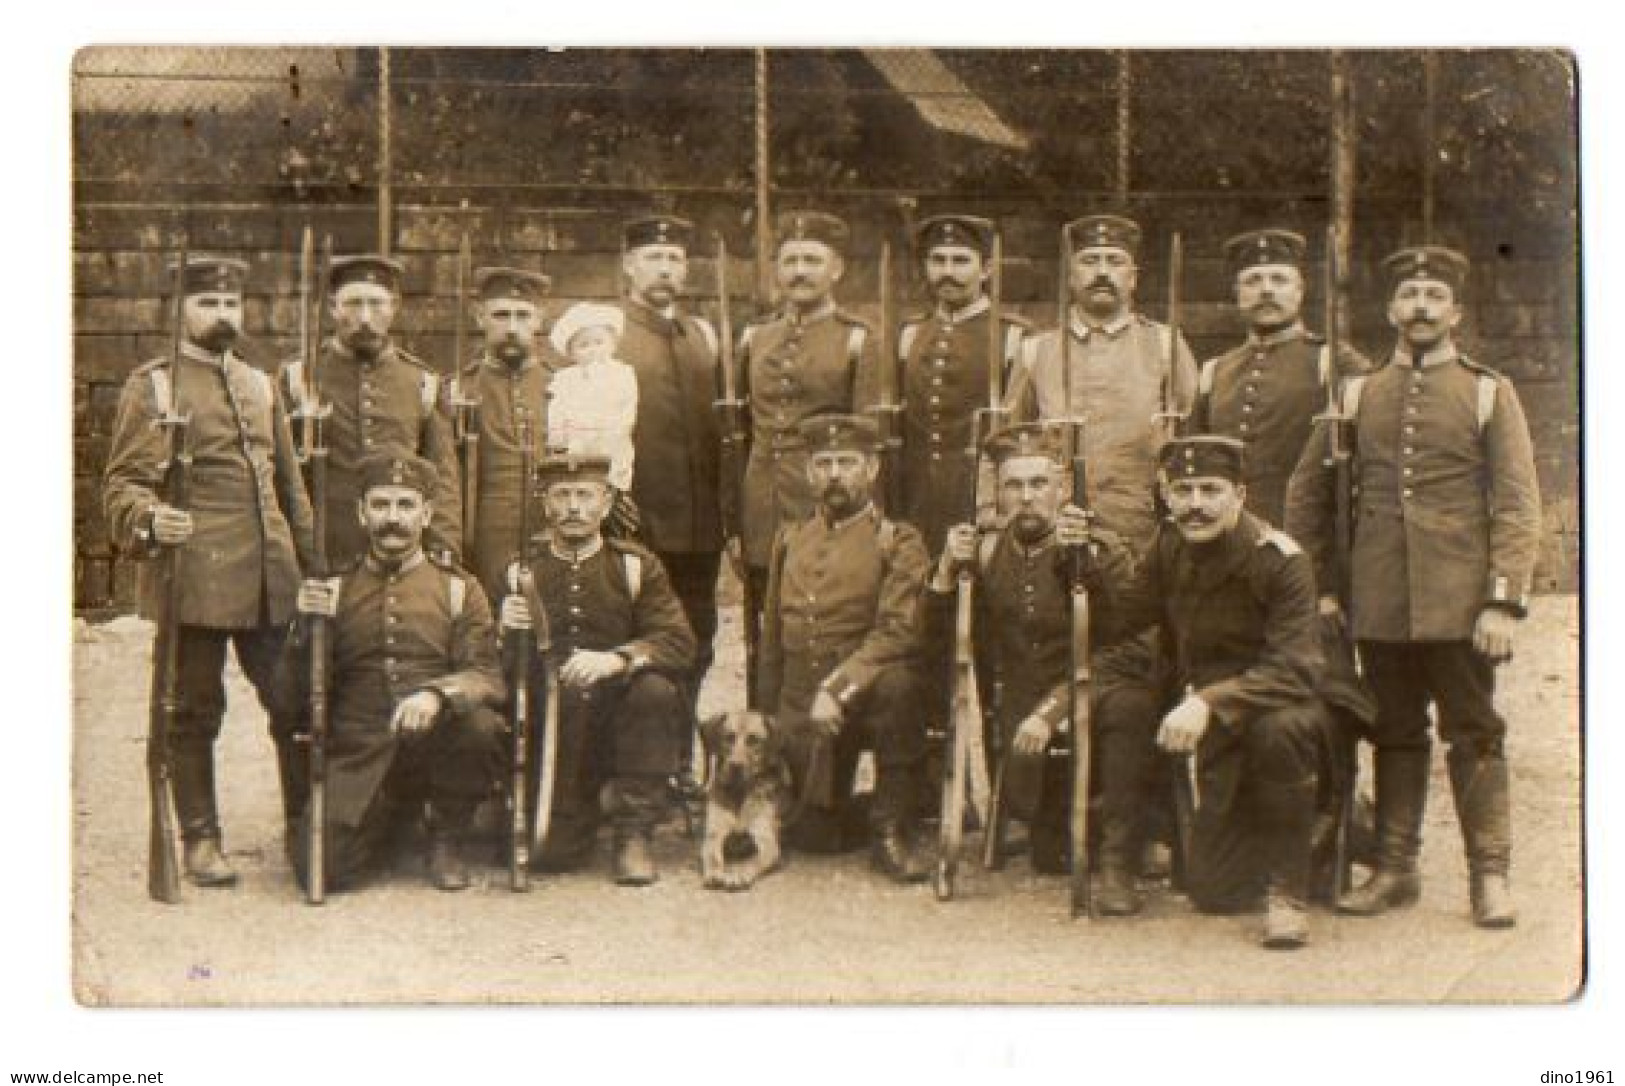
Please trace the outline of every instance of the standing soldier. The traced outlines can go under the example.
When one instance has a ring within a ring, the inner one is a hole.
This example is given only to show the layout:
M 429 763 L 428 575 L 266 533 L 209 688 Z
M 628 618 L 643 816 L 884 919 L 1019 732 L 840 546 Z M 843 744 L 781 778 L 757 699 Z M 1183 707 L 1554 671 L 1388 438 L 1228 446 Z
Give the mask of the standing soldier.
M 1327 403 L 1327 387 L 1370 368 L 1364 357 L 1342 345 L 1334 365 L 1329 344 L 1321 337 L 1307 331 L 1303 322 L 1305 239 L 1296 233 L 1278 229 L 1263 229 L 1232 237 L 1223 246 L 1232 273 L 1237 306 L 1248 327 L 1247 340 L 1229 352 L 1207 360 L 1201 367 L 1189 431 L 1231 436 L 1247 444 L 1247 510 L 1278 528 L 1284 524 L 1287 483 L 1313 430 L 1313 418 Z
M 527 500 L 527 488 L 522 476 L 521 419 L 528 421 L 534 455 L 540 456 L 547 412 L 547 393 L 553 374 L 565 365 L 538 336 L 550 280 L 539 273 L 516 268 L 486 267 L 474 273 L 478 300 L 475 317 L 485 340 L 479 356 L 463 364 L 460 393 L 476 402 L 478 466 L 472 490 L 475 496 L 472 553 L 465 556 L 465 565 L 476 574 L 489 600 L 499 600 L 506 594 L 504 571 L 519 551 L 520 502 Z
M 876 868 L 902 882 L 921 881 L 928 873 L 916 847 L 913 822 L 918 807 L 925 739 L 918 668 L 918 609 L 930 559 L 915 528 L 883 518 L 871 499 L 879 469 L 877 428 L 872 418 L 828 413 L 808 418 L 799 426 L 808 488 L 818 497 L 816 514 L 782 527 L 774 541 L 766 599 L 759 678 L 762 710 L 776 717 L 784 735 L 800 800 L 799 818 L 790 828 L 793 842 L 809 850 L 834 851 L 845 847 L 846 788 L 864 746 L 875 750 L 876 775 L 871 817 L 871 855 Z
M 399 306 L 402 266 L 385 256 L 363 255 L 333 259 L 328 282 L 334 337 L 323 344 L 314 377 L 332 413 L 325 424 L 329 448 L 326 523 L 328 560 L 338 569 L 360 558 L 369 548 L 365 530 L 352 513 L 360 499 L 360 463 L 370 455 L 422 455 L 438 471 L 431 502 L 435 516 L 424 539 L 427 551 L 454 559 L 461 554 L 460 503 L 456 458 L 447 421 L 437 407 L 440 380 L 430 367 L 392 343 L 389 333 Z M 307 387 L 309 359 L 294 359 L 282 368 L 283 392 L 289 403 L 297 403 Z
M 1531 438 L 1512 382 L 1460 353 L 1452 336 L 1463 315 L 1461 299 L 1469 261 L 1454 250 L 1426 246 L 1400 251 L 1383 262 L 1390 284 L 1388 318 L 1399 337 L 1389 364 L 1346 388 L 1342 407 L 1353 431 L 1355 516 L 1350 621 L 1376 702 L 1377 871 L 1338 904 L 1348 914 L 1371 915 L 1415 902 L 1421 889 L 1416 867 L 1430 763 L 1429 706 L 1436 710 L 1470 871 L 1472 918 L 1483 928 L 1509 928 L 1517 919 L 1508 881 L 1511 848 L 1509 778 L 1503 747 L 1507 724 L 1493 706 L 1494 666 L 1511 656 L 1517 620 L 1524 618 L 1541 523 Z M 1327 586 L 1333 547 L 1334 476 L 1311 447 L 1292 478 L 1287 528 L 1310 548 Z M 1321 612 L 1337 615 L 1336 596 L 1322 593 Z
M 1169 708 L 1157 728 L 1157 744 L 1173 756 L 1190 756 L 1195 820 L 1185 878 L 1191 901 L 1202 911 L 1230 913 L 1266 904 L 1262 945 L 1287 950 L 1308 940 L 1307 902 L 1317 786 L 1328 755 L 1328 719 L 1315 687 L 1321 665 L 1312 562 L 1292 539 L 1244 510 L 1244 446 L 1230 437 L 1202 436 L 1170 440 L 1160 455 L 1170 515 L 1141 563 L 1134 583 L 1120 595 L 1122 634 L 1161 625 Z
M 313 565 L 311 512 L 299 472 L 288 420 L 272 381 L 231 352 L 241 330 L 246 263 L 195 255 L 181 271 L 182 323 L 179 358 L 150 361 L 131 374 L 122 391 L 102 497 L 114 542 L 128 557 L 154 559 L 164 547 L 178 548 L 176 568 L 180 706 L 169 750 L 187 877 L 197 885 L 230 885 L 238 877 L 223 855 L 215 791 L 213 748 L 226 708 L 222 676 L 228 644 L 267 711 L 273 706 L 272 683 L 285 625 L 292 616 L 302 570 Z M 177 413 L 190 418 L 187 433 L 192 459 L 190 509 L 171 508 L 157 497 L 168 453 L 165 437 L 153 423 L 167 412 L 178 388 Z M 291 816 L 302 802 L 302 754 L 287 723 L 273 713 L 271 729 L 277 748 L 285 808 Z M 152 619 L 159 609 L 151 562 L 142 563 L 141 615 Z
M 533 540 L 528 572 L 501 604 L 502 629 L 530 629 L 534 613 L 545 613 L 562 693 L 557 735 L 541 741 L 556 742 L 556 780 L 550 832 L 537 863 L 551 870 L 572 869 L 590 858 L 601 804 L 614 829 L 614 881 L 627 886 L 648 886 L 658 876 L 650 850 L 651 834 L 666 810 L 668 779 L 677 772 L 689 733 L 689 714 L 683 684 L 693 665 L 695 640 L 660 560 L 637 543 L 603 536 L 602 526 L 612 506 L 608 458 L 558 454 L 542 459 L 536 472 L 546 518 L 546 529 Z M 531 668 L 533 679 L 540 684 L 545 668 Z M 536 689 L 532 702 L 543 704 L 543 690 Z
M 838 307 L 831 292 L 845 273 L 844 252 L 848 237 L 848 226 L 836 216 L 814 211 L 791 211 L 778 217 L 774 275 L 785 306 L 777 313 L 745 328 L 740 341 L 742 392 L 749 404 L 752 436 L 741 504 L 741 551 L 747 575 L 754 579 L 753 599 L 764 600 L 771 546 L 779 527 L 807 519 L 814 510 L 816 497 L 807 472 L 808 451 L 798 423 L 818 412 L 859 412 L 873 405 L 878 395 L 878 353 L 868 325 Z
M 688 683 L 690 700 L 696 699 L 714 655 L 713 642 L 717 626 L 716 585 L 723 547 L 721 512 L 720 440 L 713 405 L 718 396 L 718 337 L 710 323 L 684 311 L 679 302 L 688 278 L 688 252 L 693 240 L 693 224 L 673 216 L 654 215 L 630 220 L 623 227 L 622 271 L 626 279 L 625 326 L 619 357 L 633 367 L 639 383 L 632 496 L 641 516 L 641 538 L 662 562 L 697 640 L 698 652 Z
M 975 525 L 960 524 L 948 529 L 941 558 L 925 595 L 926 644 L 940 646 L 953 636 L 955 572 L 968 565 L 978 570 L 973 627 L 979 684 L 1006 759 L 1001 802 L 1010 815 L 1028 821 L 1032 864 L 1039 874 L 1066 873 L 1071 781 L 1056 741 L 1064 734 L 1070 700 L 1072 638 L 1068 546 L 1093 542 L 1095 553 L 1086 572 L 1094 643 L 1105 646 L 1115 640 L 1116 596 L 1131 580 L 1134 563 L 1125 546 L 1101 530 L 1090 531 L 1087 513 L 1067 502 L 1064 430 L 1047 424 L 1029 424 L 1000 431 L 984 443 L 997 473 L 998 507 L 1005 526 L 995 535 L 979 537 Z M 1152 722 L 1158 707 L 1155 693 L 1146 685 L 1118 684 L 1079 692 L 1090 697 L 1101 819 L 1096 906 L 1103 915 L 1130 915 L 1141 908 L 1134 875 L 1142 842 L 1141 805 L 1154 754 Z
M 461 846 L 477 803 L 492 792 L 502 754 L 498 708 L 504 696 L 489 605 L 479 585 L 456 569 L 425 555 L 421 542 L 432 515 L 428 495 L 438 484 L 436 469 L 418 457 L 372 456 L 361 463 L 357 479 L 362 495 L 352 515 L 369 537 L 369 550 L 349 571 L 330 581 L 308 580 L 299 593 L 300 612 L 331 619 L 332 663 L 324 877 L 329 885 L 345 888 L 376 867 L 394 828 L 414 821 L 428 806 L 430 835 L 429 880 L 442 891 L 462 890 L 469 882 Z M 281 696 L 289 706 L 309 706 L 309 656 L 290 638 L 281 679 Z M 296 848 L 291 854 L 299 881 L 308 880 L 308 854 Z
M 990 301 L 987 292 L 995 223 L 968 215 L 941 215 L 923 221 L 917 229 L 917 245 L 928 290 L 936 303 L 934 309 L 902 324 L 897 351 L 902 367 L 903 413 L 903 510 L 900 516 L 918 528 L 929 546 L 939 545 L 949 525 L 959 522 L 972 507 L 978 464 L 974 432 L 975 412 L 988 406 L 988 368 Z M 1008 376 L 1029 326 L 1015 314 L 1000 314 L 1001 370 Z
M 1029 338 L 1018 415 L 1043 419 L 1081 419 L 1092 480 L 1091 497 L 1098 523 L 1139 552 L 1149 543 L 1158 521 L 1154 498 L 1158 449 L 1164 434 L 1155 417 L 1167 407 L 1176 412 L 1188 411 L 1196 387 L 1196 363 L 1181 336 L 1170 359 L 1170 328 L 1133 311 L 1142 230 L 1135 222 L 1111 214 L 1078 218 L 1066 228 L 1070 247 L 1068 327 Z M 1070 337 L 1070 348 L 1063 343 L 1062 332 Z

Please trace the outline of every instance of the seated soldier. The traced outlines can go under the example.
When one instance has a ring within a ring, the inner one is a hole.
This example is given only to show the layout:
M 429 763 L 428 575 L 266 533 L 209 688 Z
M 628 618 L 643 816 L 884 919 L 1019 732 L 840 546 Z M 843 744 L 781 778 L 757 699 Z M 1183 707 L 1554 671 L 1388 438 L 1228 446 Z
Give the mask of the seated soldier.
M 683 681 L 693 663 L 696 644 L 680 602 L 659 559 L 636 543 L 604 537 L 603 526 L 613 501 L 607 457 L 563 454 L 544 457 L 537 467 L 537 486 L 543 499 L 544 531 L 533 538 L 524 573 L 513 571 L 509 583 L 516 588 L 501 604 L 503 631 L 531 628 L 538 612 L 546 617 L 561 694 L 555 765 L 556 781 L 549 830 L 535 864 L 549 870 L 575 869 L 590 858 L 602 807 L 614 830 L 614 881 L 623 886 L 645 886 L 658 878 L 650 847 L 652 832 L 665 813 L 668 779 L 678 771 L 691 726 Z M 544 705 L 546 671 L 533 667 L 532 705 Z M 540 758 L 550 738 L 537 734 L 534 750 Z
M 1071 545 L 1091 545 L 1084 578 L 1090 592 L 1092 641 L 1102 645 L 1114 640 L 1114 593 L 1133 576 L 1133 557 L 1116 537 L 1089 525 L 1088 513 L 1065 501 L 1068 474 L 1064 464 L 1064 428 L 1053 424 L 1026 424 L 995 433 L 984 445 L 996 467 L 998 504 L 1004 529 L 979 541 L 977 529 L 967 523 L 951 527 L 926 596 L 926 644 L 940 656 L 953 638 L 955 574 L 967 566 L 975 569 L 973 634 L 981 699 L 993 732 L 989 737 L 990 759 L 1005 758 L 1002 804 L 1007 815 L 1029 822 L 1032 865 L 1039 874 L 1067 872 L 1071 781 L 1064 740 L 1070 708 L 1071 618 L 1068 553 Z M 1104 915 L 1129 915 L 1142 907 L 1132 871 L 1142 846 L 1142 796 L 1156 750 L 1147 723 L 1155 719 L 1157 699 L 1146 683 L 1099 683 L 1092 693 L 1092 723 L 1101 811 L 1095 904 Z
M 375 455 L 362 461 L 358 515 L 369 541 L 368 552 L 348 571 L 329 581 L 306 580 L 297 599 L 301 614 L 331 619 L 324 864 L 325 884 L 339 890 L 351 886 L 378 864 L 395 831 L 416 821 L 428 805 L 430 836 L 429 878 L 438 888 L 453 892 L 469 885 L 461 844 L 477 804 L 493 790 L 501 755 L 499 707 L 504 696 L 489 606 L 476 580 L 427 556 L 421 543 L 433 512 L 428 496 L 435 484 L 435 468 L 419 458 Z M 309 627 L 302 627 L 290 641 L 280 670 L 282 702 L 309 713 Z M 306 883 L 309 855 L 301 843 L 289 847 L 297 878 Z M 307 841 L 309 807 L 305 807 L 295 842 Z
M 781 528 L 772 547 L 759 664 L 759 693 L 763 711 L 776 716 L 784 736 L 799 799 L 787 836 L 794 847 L 837 850 L 847 843 L 841 829 L 850 796 L 848 786 L 863 747 L 873 747 L 876 764 L 875 792 L 870 813 L 872 858 L 877 868 L 900 881 L 922 881 L 929 871 L 916 846 L 914 826 L 926 740 L 918 670 L 918 604 L 930 561 L 916 529 L 884 519 L 870 498 L 879 469 L 877 428 L 871 419 L 841 414 L 821 414 L 805 419 L 798 428 L 809 453 L 807 476 L 818 505 L 810 519 Z
M 1120 634 L 1127 636 L 1161 623 L 1163 647 L 1177 702 L 1162 718 L 1155 741 L 1169 754 L 1194 758 L 1194 823 L 1184 887 L 1199 910 L 1238 912 L 1265 902 L 1264 946 L 1296 949 L 1308 940 L 1307 900 L 1318 777 L 1328 759 L 1329 717 L 1316 689 L 1324 665 L 1318 639 L 1314 576 L 1309 560 L 1292 539 L 1244 511 L 1243 445 L 1232 438 L 1205 436 L 1170 440 L 1159 455 L 1169 512 L 1134 580 L 1121 595 Z

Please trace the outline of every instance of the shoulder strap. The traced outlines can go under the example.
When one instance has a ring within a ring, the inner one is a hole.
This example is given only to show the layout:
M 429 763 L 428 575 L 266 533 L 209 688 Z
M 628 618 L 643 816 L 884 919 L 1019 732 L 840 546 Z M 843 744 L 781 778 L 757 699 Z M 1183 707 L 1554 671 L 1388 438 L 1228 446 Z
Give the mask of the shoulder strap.
M 1335 372 L 1330 343 L 1323 345 L 1318 355 L 1317 374 L 1318 380 L 1323 387 L 1331 380 Z
M 1495 377 L 1487 374 L 1479 374 L 1477 380 L 1477 406 L 1476 421 L 1478 433 L 1482 434 L 1493 416 L 1499 383 Z
M 450 611 L 454 620 L 461 617 L 465 606 L 467 586 L 463 576 L 453 573 L 448 573 L 448 591 Z
M 1024 341 L 1027 335 L 1027 329 L 1020 324 L 1010 323 L 1006 330 L 1004 348 L 1004 358 L 1005 376 L 1008 380 L 1010 370 L 1016 363 Z
M 156 404 L 160 413 L 175 413 L 179 407 L 172 402 L 173 392 L 173 387 L 168 370 L 161 366 L 156 366 L 148 372 Z
M 638 599 L 641 591 L 643 571 L 643 562 L 640 555 L 625 550 L 621 555 L 622 563 L 630 599 L 635 603 Z
M 1343 387 L 1343 399 L 1342 406 L 1344 415 L 1351 419 L 1357 414 L 1361 395 L 1366 379 L 1366 375 L 1357 375 L 1349 378 Z
M 996 532 L 986 532 L 981 535 L 978 548 L 978 571 L 985 574 L 990 567 L 1001 541 L 1001 535 Z
M 420 378 L 420 398 L 423 414 L 426 416 L 434 412 L 439 395 L 440 379 L 438 374 L 430 372 L 424 372 Z
M 713 354 L 719 353 L 719 343 L 718 334 L 708 321 L 698 316 L 692 318 L 693 322 L 699 329 L 702 336 L 706 341 L 709 351 Z
M 854 324 L 850 326 L 847 342 L 847 353 L 850 369 L 855 373 L 861 361 L 861 357 L 867 334 L 867 327 L 861 324 Z
M 898 357 L 903 360 L 908 357 L 917 338 L 921 327 L 921 322 L 907 322 L 900 328 L 898 347 Z
M 1212 394 L 1216 378 L 1216 373 L 1221 356 L 1216 356 L 1203 363 L 1198 377 L 1198 395 L 1208 396 Z
M 289 398 L 294 402 L 302 402 L 305 392 L 305 361 L 302 357 L 292 359 L 286 363 L 282 372 Z

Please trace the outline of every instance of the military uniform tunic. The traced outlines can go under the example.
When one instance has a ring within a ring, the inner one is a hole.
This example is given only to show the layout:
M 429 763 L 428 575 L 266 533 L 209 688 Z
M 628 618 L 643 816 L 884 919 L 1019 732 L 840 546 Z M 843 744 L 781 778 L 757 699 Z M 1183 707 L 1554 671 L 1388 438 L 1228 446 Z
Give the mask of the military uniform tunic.
M 1147 546 L 1158 524 L 1155 503 L 1156 454 L 1165 434 L 1153 419 L 1161 409 L 1165 383 L 1176 411 L 1187 410 L 1193 399 L 1197 368 L 1182 338 L 1171 375 L 1167 358 L 1167 327 L 1138 314 L 1123 316 L 1104 328 L 1092 329 L 1074 312 L 1071 322 L 1071 377 L 1063 375 L 1061 341 L 1054 330 L 1029 339 L 1024 358 L 1028 393 L 1020 396 L 1016 410 L 1022 420 L 1081 418 L 1084 424 L 1084 447 L 1088 465 L 1090 505 L 1100 524 L 1138 551 Z
M 187 508 L 192 515 L 193 534 L 177 555 L 176 575 L 180 580 L 178 621 L 183 625 L 238 630 L 288 621 L 299 589 L 300 565 L 311 560 L 311 517 L 287 419 L 270 379 L 234 354 L 212 355 L 188 343 L 181 351 L 181 372 L 176 382 L 168 359 L 149 362 L 131 374 L 120 397 L 102 495 L 114 543 L 133 557 L 151 557 L 161 552 L 145 538 L 169 457 L 168 436 L 152 424 L 166 409 L 157 398 L 180 389 L 180 413 L 192 417 L 186 438 L 193 454 Z M 149 619 L 158 616 L 157 578 L 143 576 L 140 613 Z
M 1266 336 L 1251 333 L 1243 344 L 1202 364 L 1189 430 L 1192 434 L 1214 434 L 1236 438 L 1246 443 L 1245 476 L 1247 509 L 1276 527 L 1284 526 L 1287 485 L 1314 428 L 1313 417 L 1326 409 L 1326 383 L 1330 361 L 1325 341 L 1297 324 Z M 1346 347 L 1340 354 L 1334 377 L 1340 387 L 1342 378 L 1369 370 L 1367 361 Z
M 745 476 L 740 522 L 746 563 L 759 569 L 767 567 L 775 531 L 781 525 L 799 522 L 812 514 L 815 500 L 806 477 L 807 450 L 796 425 L 807 416 L 825 411 L 859 414 L 876 403 L 878 367 L 876 345 L 866 324 L 831 305 L 806 317 L 786 313 L 747 327 L 741 338 L 742 393 L 748 400 L 752 425 L 752 440 Z
M 1354 407 L 1355 486 L 1351 618 L 1355 638 L 1376 642 L 1470 640 L 1480 610 L 1493 604 L 1520 614 L 1526 603 L 1539 541 L 1540 507 L 1531 443 L 1523 410 L 1511 382 L 1445 347 L 1431 353 L 1419 362 L 1402 354 L 1362 381 Z M 1332 558 L 1333 474 L 1306 451 L 1289 496 L 1288 530 L 1311 550 L 1326 585 Z
M 978 466 L 974 426 L 976 412 L 989 406 L 988 336 L 990 303 L 985 295 L 956 313 L 939 310 L 902 326 L 899 355 L 902 360 L 903 435 L 902 478 L 903 509 L 897 515 L 917 527 L 932 553 L 940 550 L 948 527 L 973 519 Z M 999 390 L 1002 397 L 1005 378 L 1025 336 L 1026 324 L 1019 317 L 1001 314 Z
M 553 374 L 567 364 L 549 350 L 541 348 L 517 368 L 484 355 L 463 369 L 464 395 L 479 401 L 474 413 L 478 421 L 478 476 L 475 486 L 476 494 L 474 554 L 464 556 L 464 564 L 477 576 L 489 599 L 500 599 L 507 591 L 503 573 L 520 551 L 521 503 L 526 497 L 520 436 L 520 412 L 527 412 L 531 428 L 533 463 L 543 455 L 546 394 Z M 450 419 L 450 382 L 444 382 L 442 408 Z M 532 531 L 541 527 L 542 515 L 539 506 L 532 511 Z
M 361 494 L 359 468 L 363 459 L 374 454 L 419 455 L 437 467 L 437 485 L 430 496 L 435 514 L 424 539 L 424 548 L 432 553 L 461 554 L 460 499 L 456 458 L 447 421 L 437 409 L 440 379 L 426 364 L 391 344 L 373 358 L 362 360 L 334 339 L 324 344 L 316 372 L 322 399 L 333 408 L 325 428 L 328 449 L 326 529 L 326 557 L 333 568 L 344 568 L 368 551 L 368 539 L 356 513 Z M 303 394 L 303 362 L 298 360 L 284 367 L 281 376 L 286 403 L 295 404 Z

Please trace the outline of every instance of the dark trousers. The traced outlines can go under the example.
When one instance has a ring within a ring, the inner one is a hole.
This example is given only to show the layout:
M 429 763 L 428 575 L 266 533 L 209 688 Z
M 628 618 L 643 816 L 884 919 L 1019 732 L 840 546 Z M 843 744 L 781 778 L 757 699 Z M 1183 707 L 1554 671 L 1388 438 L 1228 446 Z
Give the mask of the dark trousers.
M 760 645 L 769 574 L 767 567 L 745 566 L 744 597 L 742 601 L 742 632 L 748 645 Z M 759 707 L 757 692 L 757 676 L 749 671 L 750 664 L 748 660 L 747 665 L 746 686 L 747 704 L 753 708 Z
M 714 639 L 718 624 L 716 594 L 716 585 L 722 556 L 720 552 L 680 553 L 675 552 L 656 552 L 667 573 L 697 642 L 697 653 L 691 673 L 691 699 L 697 699 L 701 684 L 714 659 Z
M 1493 706 L 1494 666 L 1467 641 L 1435 642 L 1360 642 L 1366 680 L 1378 703 L 1374 742 L 1379 749 L 1430 750 L 1428 704 L 1437 707 L 1439 736 L 1449 745 L 1464 743 L 1480 755 L 1500 755 L 1507 724 Z
M 1185 887 L 1194 905 L 1207 912 L 1231 912 L 1255 906 L 1273 879 L 1288 875 L 1291 895 L 1301 899 L 1306 895 L 1319 772 L 1327 757 L 1330 721 L 1319 699 L 1260 715 L 1232 730 L 1214 720 L 1200 743 L 1197 756 L 1199 797 Z
M 592 845 L 601 813 L 600 793 L 613 784 L 608 797 L 611 819 L 631 821 L 646 829 L 661 813 L 652 808 L 668 777 L 678 771 L 692 727 L 686 696 L 679 683 L 659 672 L 644 672 L 626 680 L 614 680 L 583 690 L 566 687 L 562 690 L 551 824 L 541 864 L 570 867 L 584 860 Z M 546 690 L 538 674 L 532 701 L 539 715 Z M 545 756 L 539 716 L 533 758 Z

